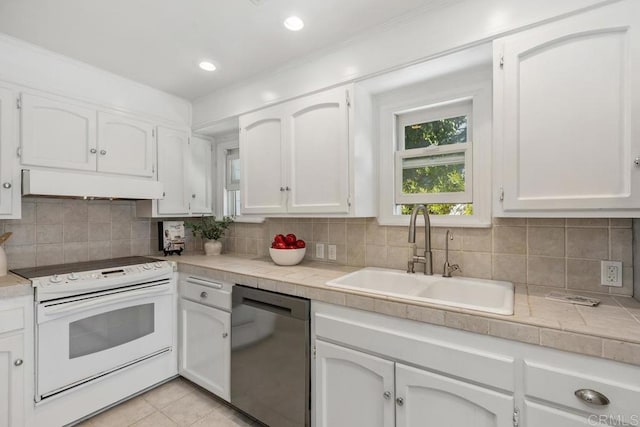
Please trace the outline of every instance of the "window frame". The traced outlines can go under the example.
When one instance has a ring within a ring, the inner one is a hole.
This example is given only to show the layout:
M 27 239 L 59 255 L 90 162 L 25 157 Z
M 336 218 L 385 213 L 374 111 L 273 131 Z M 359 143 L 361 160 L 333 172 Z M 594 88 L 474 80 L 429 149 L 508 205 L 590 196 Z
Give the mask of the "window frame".
M 216 146 L 215 153 L 216 176 L 217 180 L 215 185 L 216 191 L 216 201 L 214 213 L 218 217 L 223 217 L 225 214 L 225 207 L 228 202 L 228 192 L 226 188 L 227 174 L 227 158 L 226 153 L 228 150 L 239 149 L 239 131 L 228 133 L 222 135 L 214 136 L 214 142 Z M 234 222 L 243 223 L 260 223 L 264 222 L 265 218 L 257 216 L 238 215 L 234 217 Z
M 472 175 L 467 182 L 471 182 L 473 210 L 473 215 L 430 215 L 432 227 L 491 227 L 491 169 L 492 155 L 491 151 L 492 125 L 492 76 L 490 67 L 478 67 L 477 69 L 469 70 L 379 94 L 375 98 L 379 151 L 379 205 L 378 222 L 382 225 L 409 225 L 409 216 L 396 213 L 396 153 L 401 137 L 404 144 L 404 133 L 398 135 L 398 116 L 420 110 L 431 110 L 437 117 L 436 109 L 446 112 L 449 105 L 464 100 L 471 100 L 472 134 L 466 138 L 473 142 L 467 151 L 472 158 Z
M 468 175 L 473 178 L 473 99 L 465 98 L 451 101 L 445 104 L 429 105 L 422 109 L 396 113 L 396 139 L 394 188 L 395 204 L 414 204 L 473 203 L 473 179 L 467 180 Z M 420 157 L 429 157 L 455 153 L 464 153 L 465 177 L 465 192 L 407 194 L 402 192 L 403 178 L 402 160 Z M 467 139 L 464 143 L 460 143 L 409 149 L 404 148 L 406 127 L 415 124 L 431 122 L 461 116 L 467 116 Z

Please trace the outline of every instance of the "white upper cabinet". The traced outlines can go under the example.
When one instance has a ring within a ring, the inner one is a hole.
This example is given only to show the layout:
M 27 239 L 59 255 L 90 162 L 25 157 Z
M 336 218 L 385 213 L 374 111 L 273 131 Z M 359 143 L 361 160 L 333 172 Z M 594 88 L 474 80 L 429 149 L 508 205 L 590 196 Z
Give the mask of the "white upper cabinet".
M 152 177 L 154 173 L 153 156 L 153 147 L 154 137 L 152 124 L 128 116 L 100 111 L 98 115 L 98 159 L 97 170 L 101 172 L 146 177 Z
M 282 106 L 279 105 L 249 114 L 240 117 L 240 137 L 239 141 L 241 170 L 241 209 L 243 214 L 259 214 L 282 213 L 286 212 L 285 181 L 284 161 L 283 156 L 285 127 Z
M 18 158 L 16 152 L 18 146 L 17 141 L 17 133 L 16 96 L 11 90 L 0 87 L 0 218 L 19 218 L 21 210 L 20 195 L 20 180 Z
M 21 98 L 21 164 L 26 166 L 57 168 L 141 177 L 152 179 L 155 173 L 154 156 L 154 124 L 140 119 L 114 111 L 103 111 L 68 98 L 22 93 Z
M 157 178 L 164 188 L 164 198 L 157 200 L 141 200 L 136 203 L 136 215 L 142 217 L 183 216 L 196 216 L 211 214 L 213 210 L 212 197 L 213 174 L 212 169 L 212 150 L 211 141 L 201 137 L 190 137 L 187 129 L 182 130 L 163 127 L 157 127 Z
M 375 197 L 375 167 L 371 135 L 371 99 L 368 94 L 354 95 L 361 92 L 353 85 L 347 85 L 304 97 L 255 112 L 240 117 L 241 200 L 241 213 L 246 214 L 268 214 L 350 216 L 372 216 L 376 214 Z
M 347 213 L 349 192 L 348 166 L 349 156 L 349 134 L 348 89 L 339 88 L 294 101 L 287 105 L 288 134 L 287 151 L 289 157 L 288 204 L 288 211 L 294 213 Z
M 212 214 L 212 143 L 208 140 L 200 137 L 192 136 L 190 144 L 190 166 L 187 172 L 190 184 L 190 210 L 192 214 Z
M 56 97 L 47 97 L 23 93 L 21 97 L 21 164 L 31 166 L 38 166 L 79 170 L 96 171 L 97 148 L 96 139 L 96 110 L 78 104 L 74 104 L 70 100 Z
M 640 92 L 634 81 L 640 72 L 640 8 L 637 2 L 619 2 L 494 41 L 494 135 L 496 146 L 496 195 L 496 215 L 530 215 L 534 212 L 544 215 L 586 215 L 596 212 L 600 215 L 630 215 L 632 211 L 640 212 L 640 155 Z
M 189 211 L 189 207 L 187 197 L 187 184 L 186 169 L 189 153 L 189 136 L 187 130 L 179 130 L 162 127 L 158 127 L 158 137 L 157 141 L 158 151 L 158 180 L 164 185 L 164 198 L 157 201 L 157 213 L 160 215 L 188 215 Z

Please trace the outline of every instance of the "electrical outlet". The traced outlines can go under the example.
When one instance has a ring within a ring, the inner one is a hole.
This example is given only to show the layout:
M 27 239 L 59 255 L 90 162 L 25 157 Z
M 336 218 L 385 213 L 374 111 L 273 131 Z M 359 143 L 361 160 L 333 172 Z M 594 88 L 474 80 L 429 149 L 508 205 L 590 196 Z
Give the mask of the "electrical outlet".
M 622 262 L 616 261 L 601 261 L 601 285 L 605 286 L 614 287 L 622 287 Z
M 316 243 L 315 252 L 315 257 L 320 259 L 324 259 L 324 244 L 322 243 Z
M 335 261 L 337 258 L 337 249 L 336 245 L 328 245 L 327 248 L 328 253 L 327 255 L 329 260 L 331 260 Z

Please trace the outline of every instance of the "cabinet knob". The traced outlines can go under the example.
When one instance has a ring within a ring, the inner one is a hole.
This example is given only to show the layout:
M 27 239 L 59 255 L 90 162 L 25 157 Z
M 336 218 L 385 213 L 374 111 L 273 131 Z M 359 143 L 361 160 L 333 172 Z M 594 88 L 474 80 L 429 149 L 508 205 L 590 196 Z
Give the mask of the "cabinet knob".
M 18 359 L 14 361 L 14 365 L 17 366 L 21 366 L 23 364 L 23 360 L 22 359 Z
M 12 186 L 13 185 L 9 182 L 6 182 L 2 184 L 2 187 L 6 189 L 10 189 Z
M 226 332 L 225 331 L 222 335 L 223 338 L 227 338 L 228 337 L 228 333 Z
M 104 150 L 100 150 L 100 154 L 102 155 L 106 155 L 107 153 L 107 151 L 103 149 Z
M 208 293 L 203 291 L 202 293 L 201 291 L 200 297 L 204 299 L 208 297 Z
M 91 148 L 90 151 L 91 154 L 96 154 L 97 152 L 98 151 L 94 148 Z
M 634 164 L 636 167 L 640 166 L 640 157 L 636 157 L 634 160 Z
M 283 192 L 285 191 L 284 187 L 280 187 L 280 191 Z
M 386 391 L 383 393 L 383 397 L 387 400 L 389 400 L 391 397 L 391 393 L 390 391 Z
M 285 187 L 286 191 L 290 191 L 291 190 L 289 186 L 287 186 Z
M 195 199 L 196 198 L 196 194 L 194 194 L 196 193 L 192 194 L 192 198 Z
M 404 402 L 404 399 L 402 397 L 398 397 L 397 399 L 396 397 L 396 402 L 398 406 L 403 406 Z
M 580 389 L 575 391 L 574 395 L 581 400 L 589 404 L 601 406 L 605 406 L 609 404 L 610 400 L 606 396 L 599 392 L 594 390 L 586 389 Z

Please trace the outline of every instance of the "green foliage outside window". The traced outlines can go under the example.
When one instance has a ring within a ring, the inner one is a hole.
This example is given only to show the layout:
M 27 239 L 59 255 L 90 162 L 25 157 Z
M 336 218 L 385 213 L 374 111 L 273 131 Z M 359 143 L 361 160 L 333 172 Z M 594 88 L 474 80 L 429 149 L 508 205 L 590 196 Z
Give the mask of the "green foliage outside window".
M 464 192 L 465 188 L 465 172 L 463 164 L 443 165 L 404 169 L 402 187 L 403 193 L 411 194 L 422 193 Z M 427 147 L 463 143 L 467 141 L 467 116 L 461 116 L 406 126 L 405 130 L 404 150 Z M 473 211 L 472 204 L 455 204 L 432 204 L 428 206 L 429 214 L 438 215 L 471 215 Z M 400 210 L 402 214 L 410 214 L 414 205 L 401 205 Z

